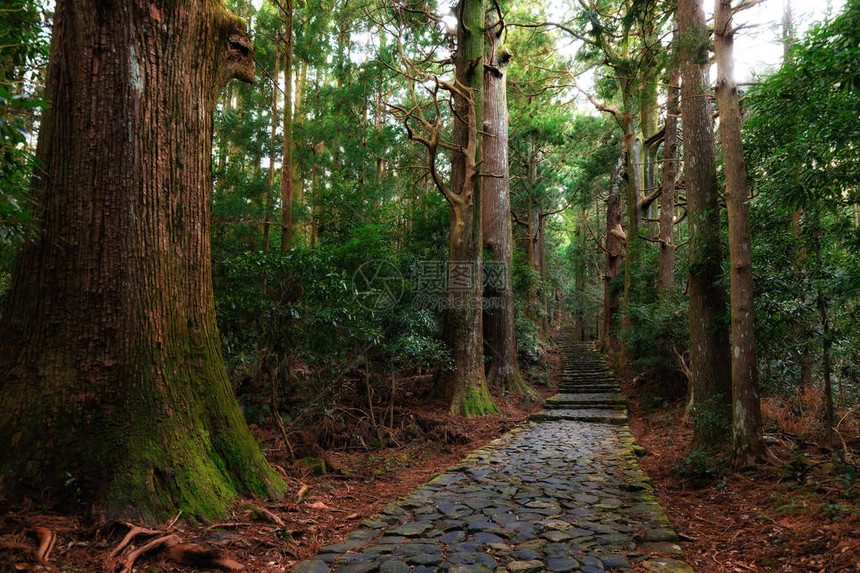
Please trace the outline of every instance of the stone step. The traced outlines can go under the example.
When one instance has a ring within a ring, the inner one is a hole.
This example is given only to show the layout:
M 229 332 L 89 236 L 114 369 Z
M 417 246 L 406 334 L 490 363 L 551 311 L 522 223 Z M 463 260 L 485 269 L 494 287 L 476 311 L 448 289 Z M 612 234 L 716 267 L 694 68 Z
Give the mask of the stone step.
M 555 408 L 564 407 L 570 408 L 583 407 L 587 407 L 591 408 L 600 407 L 612 408 L 617 407 L 624 407 L 626 404 L 624 397 L 617 393 L 560 393 L 546 400 L 545 407 L 551 407 Z
M 620 410 L 624 408 L 624 405 L 615 403 L 606 403 L 602 402 L 598 403 L 580 402 L 553 403 L 548 401 L 544 405 L 544 409 L 549 410 L 579 409 L 586 410 Z
M 567 394 L 588 393 L 615 393 L 619 392 L 618 386 L 604 385 L 584 385 L 580 386 L 561 386 L 558 392 Z
M 626 409 L 619 410 L 611 409 L 546 409 L 531 415 L 529 419 L 536 422 L 557 421 L 571 421 L 620 425 L 626 424 L 628 420 Z

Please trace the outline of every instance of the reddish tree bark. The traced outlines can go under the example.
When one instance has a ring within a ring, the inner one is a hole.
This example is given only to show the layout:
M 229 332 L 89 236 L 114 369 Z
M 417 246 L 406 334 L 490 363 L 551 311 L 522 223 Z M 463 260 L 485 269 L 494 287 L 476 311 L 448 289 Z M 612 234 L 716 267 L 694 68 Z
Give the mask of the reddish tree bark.
M 685 176 L 690 226 L 689 314 L 690 334 L 690 403 L 696 412 L 694 416 L 694 440 L 698 445 L 721 443 L 726 437 L 721 421 L 729 421 L 731 400 L 730 358 L 727 329 L 725 325 L 726 303 L 722 285 L 722 262 L 713 129 L 707 88 L 702 67 L 708 62 L 708 34 L 700 0 L 679 0 L 677 10 L 679 57 L 682 73 L 682 109 Z
M 484 291 L 485 308 L 483 319 L 485 353 L 489 359 L 488 382 L 509 390 L 531 393 L 519 372 L 512 285 L 512 230 L 510 210 L 510 192 L 508 154 L 508 117 L 506 83 L 506 72 L 511 55 L 503 46 L 501 38 L 504 28 L 495 10 L 488 11 L 485 37 L 486 53 L 484 65 L 483 108 L 482 170 L 489 175 L 481 179 L 483 242 L 491 264 L 495 264 L 496 280 L 490 281 Z
M 679 115 L 680 87 L 680 76 L 676 70 L 669 72 L 669 81 L 667 107 L 667 114 L 664 131 L 664 152 L 662 174 L 662 185 L 660 199 L 660 246 L 658 264 L 658 276 L 657 289 L 659 294 L 664 294 L 670 291 L 674 285 L 675 248 L 674 237 L 675 186 L 677 151 L 677 120 Z
M 25 247 L 16 268 L 0 330 L 0 451 L 0 492 L 68 503 L 78 500 L 99 514 L 137 516 L 156 521 L 179 509 L 194 514 L 217 516 L 237 494 L 277 495 L 286 487 L 263 458 L 249 431 L 226 376 L 215 319 L 210 258 L 211 153 L 214 109 L 218 92 L 231 77 L 253 81 L 251 47 L 242 20 L 229 14 L 220 1 L 107 3 L 90 0 L 57 1 L 46 94 L 50 104 L 42 119 L 37 152 L 41 168 L 34 180 L 41 230 Z
M 622 225 L 622 203 L 620 195 L 620 188 L 624 163 L 623 157 L 614 171 L 606 208 L 606 230 L 605 251 L 606 255 L 603 280 L 604 284 L 602 337 L 600 346 L 602 351 L 612 355 L 620 351 L 620 344 L 616 335 L 613 330 L 616 315 L 620 306 L 620 289 L 613 287 L 613 280 L 617 277 L 623 255 L 624 245 Z
M 450 402 L 452 412 L 473 416 L 496 411 L 496 407 L 487 387 L 483 362 L 482 277 L 483 247 L 481 217 L 481 179 L 479 171 L 481 136 L 479 129 L 483 107 L 484 0 L 460 0 L 457 6 L 458 22 L 458 48 L 454 57 L 456 82 L 469 90 L 469 98 L 458 92 L 454 92 L 454 108 L 456 112 L 453 133 L 455 147 L 451 160 L 451 187 L 446 195 L 451 206 L 448 257 L 447 309 L 444 314 L 443 334 L 453 355 L 453 371 L 440 377 L 437 391 Z M 465 272 L 470 274 L 467 281 L 457 281 L 454 276 Z
M 735 464 L 741 466 L 752 464 L 763 458 L 764 447 L 758 386 L 758 368 L 756 356 L 753 293 L 753 280 L 751 260 L 751 235 L 748 208 L 748 198 L 745 163 L 741 135 L 741 117 L 736 83 L 734 77 L 732 14 L 731 0 L 715 0 L 715 46 L 718 68 L 716 94 L 720 119 L 720 129 L 726 184 L 725 193 L 729 227 L 731 330 L 732 359 L 731 368 L 733 411 L 733 437 L 732 456 Z

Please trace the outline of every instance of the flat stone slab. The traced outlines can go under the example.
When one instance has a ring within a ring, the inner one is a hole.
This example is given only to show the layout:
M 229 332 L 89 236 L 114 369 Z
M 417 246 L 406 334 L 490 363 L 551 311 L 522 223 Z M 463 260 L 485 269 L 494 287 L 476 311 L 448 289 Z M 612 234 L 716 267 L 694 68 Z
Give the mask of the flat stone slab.
M 622 394 L 614 392 L 604 392 L 602 393 L 560 393 L 553 396 L 546 400 L 545 405 L 546 408 L 555 407 L 605 407 L 610 408 L 626 406 L 626 401 Z
M 670 541 L 675 532 L 656 499 L 649 480 L 636 463 L 637 446 L 626 422 L 625 409 L 549 409 L 535 416 L 546 421 L 526 423 L 480 449 L 407 496 L 385 507 L 379 514 L 365 520 L 344 542 L 323 548 L 318 555 L 293 567 L 297 573 L 412 572 L 471 572 L 522 573 L 546 571 L 592 573 L 631 568 L 684 573 L 693 570 L 679 560 L 678 546 Z M 586 345 L 563 345 L 566 365 L 574 367 L 581 356 L 596 364 L 601 358 Z M 556 396 L 554 400 L 618 400 L 621 396 L 615 392 Z M 568 417 L 553 421 L 555 415 Z
M 608 424 L 617 424 L 622 425 L 628 423 L 628 418 L 625 410 L 610 409 L 575 409 L 559 408 L 557 409 L 545 409 L 530 416 L 530 420 L 538 422 L 549 421 L 569 421 Z
M 561 385 L 559 389 L 560 393 L 619 393 L 620 389 L 617 384 L 604 384 L 582 383 L 584 384 L 570 385 Z

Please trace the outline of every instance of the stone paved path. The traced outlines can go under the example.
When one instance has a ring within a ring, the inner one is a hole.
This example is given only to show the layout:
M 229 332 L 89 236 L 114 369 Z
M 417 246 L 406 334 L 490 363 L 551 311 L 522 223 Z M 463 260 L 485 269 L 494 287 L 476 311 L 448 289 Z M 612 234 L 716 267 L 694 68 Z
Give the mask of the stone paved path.
M 532 416 L 532 421 L 479 450 L 403 499 L 385 507 L 381 513 L 366 520 L 341 543 L 323 548 L 318 555 L 293 567 L 293 573 L 383 573 L 447 571 L 451 573 L 483 572 L 518 573 L 546 571 L 591 573 L 636 568 L 657 572 L 693 572 L 692 568 L 682 562 L 677 537 L 636 460 L 637 447 L 627 424 L 626 407 L 616 382 L 600 356 L 586 344 L 563 343 L 564 367 L 560 393 L 548 400 L 543 411 Z

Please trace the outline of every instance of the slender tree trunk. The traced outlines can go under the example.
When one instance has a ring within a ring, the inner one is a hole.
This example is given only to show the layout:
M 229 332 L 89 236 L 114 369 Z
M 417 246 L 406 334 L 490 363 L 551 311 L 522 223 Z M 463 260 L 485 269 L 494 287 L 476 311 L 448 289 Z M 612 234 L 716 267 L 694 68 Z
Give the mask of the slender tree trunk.
M 541 327 L 541 334 L 542 338 L 547 339 L 549 335 L 550 295 L 547 280 L 546 245 L 546 227 L 547 215 L 543 213 L 538 212 L 537 239 L 536 245 L 537 249 L 536 254 L 539 274 L 541 281 L 539 293 L 542 312 Z
M 579 224 L 576 230 L 576 237 L 578 241 L 581 254 L 577 265 L 575 279 L 575 287 L 577 293 L 585 293 L 587 273 L 585 255 L 588 245 L 586 229 L 588 218 L 588 212 L 584 207 L 580 212 Z M 577 306 L 576 315 L 576 328 L 579 341 L 587 341 L 585 308 L 582 300 Z
M 488 383 L 513 391 L 531 393 L 519 372 L 512 285 L 512 234 L 510 208 L 510 190 L 508 160 L 508 116 L 506 86 L 506 75 L 510 54 L 504 47 L 501 40 L 503 28 L 495 11 L 489 11 L 487 15 L 483 94 L 483 106 L 482 171 L 493 175 L 481 178 L 483 242 L 489 258 L 486 266 L 490 271 L 484 293 L 485 312 L 483 317 L 485 351 L 489 358 Z
M 659 146 L 658 142 L 648 146 L 646 142 L 658 133 L 657 127 L 659 111 L 658 106 L 657 71 L 651 61 L 642 73 L 639 101 L 639 109 L 640 125 L 643 141 L 642 146 L 643 164 L 641 168 L 643 176 L 642 189 L 642 198 L 656 192 L 657 182 L 656 160 Z M 654 237 L 657 233 L 657 227 L 653 221 L 656 217 L 656 202 L 650 201 L 645 209 L 640 209 L 640 214 L 648 217 L 648 237 Z M 653 37 L 646 41 L 653 42 Z
M 301 213 L 304 213 L 305 198 L 304 193 L 304 180 L 301 162 L 295 156 L 296 145 L 295 134 L 298 129 L 300 134 L 305 119 L 304 96 L 307 83 L 307 63 L 304 61 L 299 61 L 297 65 L 294 93 L 294 112 L 292 133 L 293 147 L 293 171 L 294 205 L 298 205 Z M 307 231 L 306 223 L 301 216 L 298 230 L 299 234 L 306 235 Z
M 277 495 L 286 487 L 265 461 L 251 435 L 227 379 L 216 325 L 210 256 L 213 116 L 218 92 L 231 77 L 253 81 L 251 46 L 242 20 L 229 14 L 219 1 L 105 3 L 88 0 L 57 1 L 46 93 L 50 104 L 42 118 L 38 144 L 39 176 L 34 178 L 40 231 L 24 248 L 16 268 L 0 330 L 0 494 L 84 504 L 98 515 L 135 517 L 155 522 L 180 510 L 192 514 L 219 517 L 237 494 Z
M 274 153 L 276 141 L 276 134 L 279 116 L 278 111 L 279 90 L 278 81 L 280 70 L 280 46 L 277 45 L 275 55 L 274 81 L 271 108 L 272 120 L 270 138 L 271 149 L 269 155 L 269 163 L 267 177 L 263 234 L 264 238 L 264 250 L 268 252 L 270 245 L 270 231 L 271 225 L 272 203 L 274 188 L 275 160 Z
M 613 282 L 619 271 L 623 250 L 623 240 L 619 235 L 622 231 L 622 202 L 620 196 L 620 187 L 622 179 L 623 165 L 623 159 L 621 159 L 613 174 L 606 209 L 606 233 L 605 248 L 606 254 L 604 276 L 603 321 L 601 349 L 608 354 L 616 354 L 620 348 L 618 340 L 613 330 L 616 315 L 620 305 L 620 290 L 614 286 Z
M 622 330 L 628 331 L 635 327 L 630 312 L 630 305 L 635 286 L 635 275 L 638 271 L 639 230 L 640 220 L 640 204 L 642 193 L 642 171 L 641 142 L 636 122 L 636 105 L 631 80 L 627 79 L 622 82 L 623 106 L 622 123 L 624 132 L 623 139 L 627 185 L 626 189 L 627 225 L 626 238 L 624 242 L 625 254 L 624 261 L 625 267 Z M 625 352 L 627 358 L 631 357 Z
M 832 342 L 827 301 L 819 285 L 816 295 L 816 303 L 822 330 L 822 357 L 824 384 L 825 414 L 825 440 L 828 444 L 833 442 L 833 437 L 835 423 L 832 382 L 832 360 L 831 356 Z M 815 218 L 814 225 L 813 247 L 815 252 L 815 257 L 817 272 L 822 274 L 821 238 L 820 213 L 816 211 L 812 214 Z M 819 281 L 823 280 L 823 276 L 819 276 Z
M 679 34 L 679 56 L 682 73 L 682 111 L 685 176 L 690 230 L 689 313 L 690 335 L 690 404 L 694 411 L 694 443 L 704 445 L 721 443 L 728 437 L 718 421 L 725 421 L 727 430 L 731 409 L 730 355 L 725 317 L 726 313 L 725 295 L 720 284 L 722 277 L 722 258 L 713 130 L 706 82 L 702 67 L 708 58 L 708 35 L 700 0 L 679 0 L 677 11 Z
M 284 100 L 283 123 L 283 147 L 281 189 L 281 217 L 282 221 L 281 238 L 281 252 L 284 253 L 292 247 L 293 231 L 293 219 L 292 215 L 294 187 L 293 136 L 293 104 L 292 85 L 293 63 L 293 0 L 283 0 L 283 14 L 285 26 L 284 35 Z
M 680 112 L 679 108 L 680 90 L 680 75 L 675 69 L 669 72 L 667 111 L 664 133 L 664 153 L 662 173 L 662 188 L 660 198 L 660 243 L 658 265 L 658 275 L 657 290 L 662 296 L 673 291 L 674 283 L 675 248 L 674 235 L 675 187 L 677 151 L 677 120 Z
M 447 308 L 444 317 L 443 335 L 453 356 L 453 370 L 439 377 L 436 392 L 450 402 L 452 412 L 469 416 L 480 415 L 496 411 L 496 406 L 486 384 L 483 362 L 482 299 L 482 264 L 481 185 L 478 164 L 481 157 L 480 134 L 482 107 L 484 42 L 484 0 L 460 0 L 457 7 L 458 23 L 458 47 L 455 57 L 455 75 L 460 85 L 469 87 L 469 98 L 455 94 L 454 144 L 457 148 L 452 152 L 450 203 L 450 226 L 448 260 Z
M 752 464 L 763 457 L 764 447 L 762 432 L 755 340 L 752 267 L 751 262 L 751 235 L 748 211 L 746 170 L 741 137 L 741 121 L 737 87 L 734 79 L 733 42 L 731 0 L 715 0 L 715 46 L 718 68 L 716 95 L 719 109 L 720 129 L 726 184 L 725 193 L 729 225 L 731 330 L 731 344 L 732 348 L 731 369 L 733 405 L 733 460 L 736 465 L 744 466 Z

